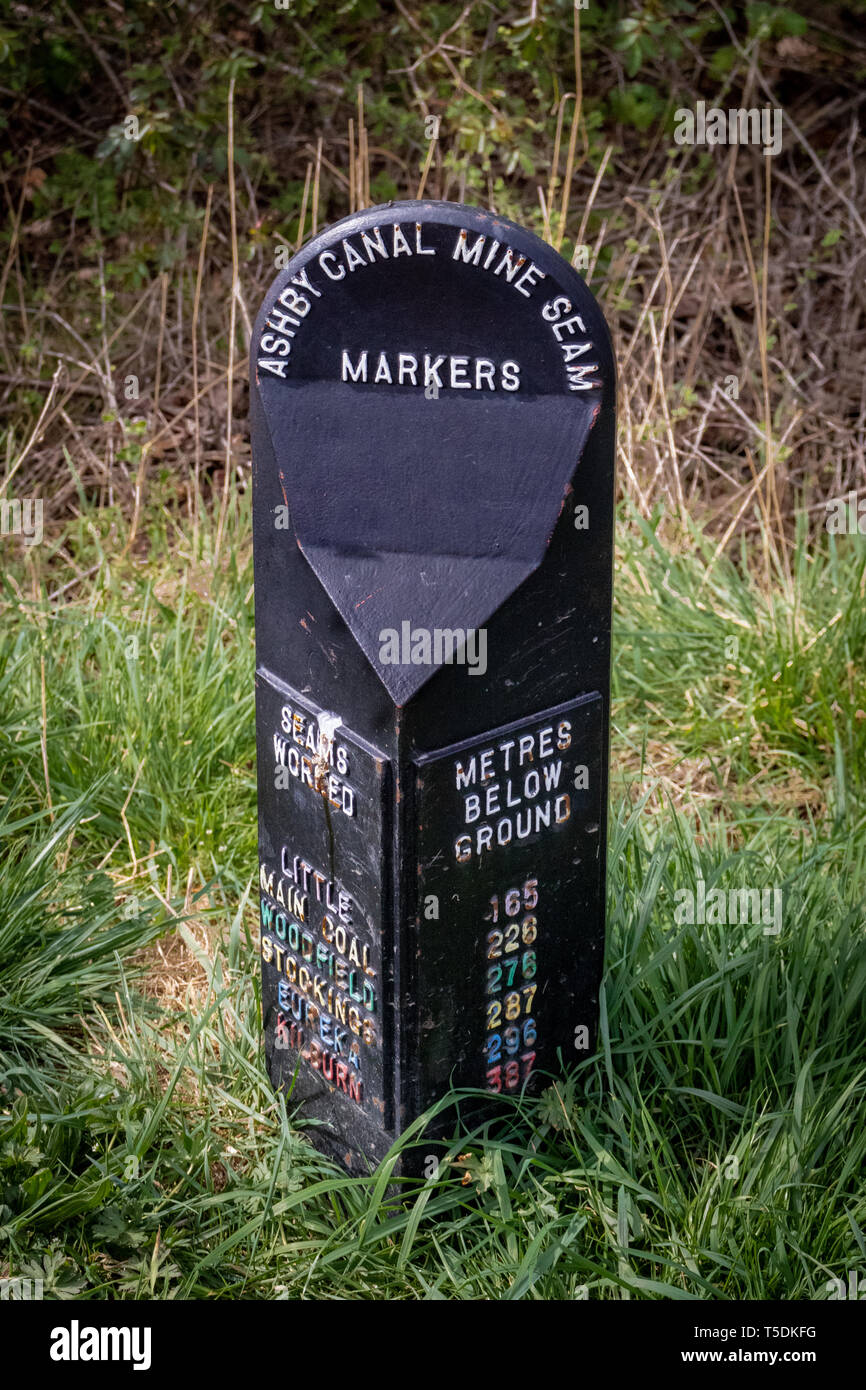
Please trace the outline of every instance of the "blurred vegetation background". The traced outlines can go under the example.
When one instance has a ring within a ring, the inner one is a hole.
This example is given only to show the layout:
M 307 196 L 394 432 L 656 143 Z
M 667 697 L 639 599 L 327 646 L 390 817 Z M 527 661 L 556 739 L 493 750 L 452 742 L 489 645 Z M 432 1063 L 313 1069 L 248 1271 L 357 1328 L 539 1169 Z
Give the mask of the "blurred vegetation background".
M 353 0 L 333 7 L 300 0 L 248 5 L 179 3 L 23 4 L 4 0 L 0 8 L 0 90 L 4 112 L 3 186 L 8 221 L 3 243 L 0 399 L 9 464 L 24 444 L 16 487 L 36 488 L 60 518 L 80 483 L 88 497 L 128 502 L 154 486 L 194 507 L 194 492 L 232 496 L 247 474 L 245 358 L 251 317 L 280 256 L 355 207 L 418 194 L 478 203 L 529 225 L 581 264 L 613 327 L 622 375 L 621 480 L 645 515 L 657 499 L 719 527 L 784 529 L 798 507 L 823 523 L 823 500 L 852 488 L 863 465 L 864 410 L 863 165 L 854 157 L 866 66 L 863 2 L 727 5 L 689 0 L 573 6 L 570 0 L 420 5 Z M 783 150 L 770 160 L 754 147 L 675 146 L 675 111 L 703 99 L 710 105 L 785 108 Z M 53 394 L 36 439 L 30 438 L 56 374 Z M 77 482 L 63 456 L 75 440 Z

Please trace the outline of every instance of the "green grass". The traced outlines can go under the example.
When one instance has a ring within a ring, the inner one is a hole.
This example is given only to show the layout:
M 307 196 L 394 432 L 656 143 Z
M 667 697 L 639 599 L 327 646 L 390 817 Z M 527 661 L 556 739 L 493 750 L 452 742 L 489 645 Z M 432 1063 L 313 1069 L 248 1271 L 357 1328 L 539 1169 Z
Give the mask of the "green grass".
M 730 808 L 740 813 L 754 800 L 749 783 L 758 777 L 760 797 L 806 815 L 810 805 L 826 799 L 832 814 L 841 822 L 849 811 L 864 810 L 862 769 L 866 764 L 866 675 L 861 658 L 866 646 L 866 606 L 863 601 L 866 566 L 866 538 L 825 536 L 822 549 L 800 529 L 788 573 L 773 570 L 771 588 L 743 582 L 749 561 L 745 544 L 736 558 L 716 558 L 716 543 L 693 526 L 673 551 L 658 538 L 662 509 L 651 523 L 635 517 L 617 569 L 618 640 L 613 693 L 620 698 L 620 716 L 635 716 L 642 735 L 645 713 L 652 715 L 652 736 L 665 741 L 672 736 L 683 759 L 701 759 L 711 768 Z
M 733 562 L 708 563 L 713 549 L 697 532 L 683 545 L 662 542 L 660 527 L 623 514 L 619 537 L 608 945 L 599 1055 L 552 1078 L 540 1101 L 504 1102 L 487 1129 L 466 1132 L 457 1096 L 445 1097 L 455 1131 L 437 1172 L 396 1192 L 389 1161 L 367 1179 L 346 1179 L 304 1140 L 304 1122 L 272 1094 L 262 1065 L 254 915 L 245 894 L 255 867 L 251 576 L 246 517 L 235 518 L 216 573 L 205 526 L 200 553 L 162 518 L 152 518 L 148 558 L 122 557 L 117 519 L 106 511 L 89 515 L 27 576 L 7 572 L 9 607 L 0 662 L 0 838 L 0 1230 L 10 1273 L 43 1277 L 48 1297 L 569 1298 L 824 1298 L 830 1277 L 866 1276 L 863 1016 L 866 849 L 863 784 L 863 560 L 860 541 L 796 545 L 792 586 L 778 585 L 773 600 Z M 679 923 L 676 897 L 701 879 L 711 888 L 764 888 L 782 893 L 782 929 Z M 171 1006 L 136 992 L 144 959 L 132 951 L 162 930 L 181 934 L 197 964 Z M 84 576 L 58 600 L 48 597 L 76 575 Z

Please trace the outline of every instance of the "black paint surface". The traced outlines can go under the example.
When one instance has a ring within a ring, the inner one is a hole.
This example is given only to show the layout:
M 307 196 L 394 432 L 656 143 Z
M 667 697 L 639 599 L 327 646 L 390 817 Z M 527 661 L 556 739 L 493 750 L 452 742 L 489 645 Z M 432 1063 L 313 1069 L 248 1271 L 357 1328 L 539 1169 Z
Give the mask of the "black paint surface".
M 578 275 L 548 245 L 503 219 L 451 203 L 403 203 L 359 213 L 320 235 L 276 278 L 257 319 L 251 356 L 257 652 L 257 725 L 263 936 L 273 941 L 278 883 L 296 854 L 351 897 L 356 954 L 366 944 L 376 999 L 360 1049 L 361 1099 L 333 1081 L 335 1021 L 314 997 L 319 1014 L 298 1042 L 310 1057 L 287 1045 L 276 961 L 263 964 L 265 1040 L 270 1076 L 322 1124 L 317 1141 L 355 1169 L 380 1159 L 398 1133 L 452 1081 L 461 1086 L 504 1085 L 504 1073 L 490 1080 L 490 1005 L 513 991 L 490 995 L 490 898 L 538 879 L 537 921 L 526 989 L 533 1074 L 588 1055 L 579 1028 L 593 1047 L 603 946 L 613 507 L 614 371 L 607 331 L 597 306 Z M 292 771 L 280 773 L 274 742 L 286 705 L 310 724 L 321 713 L 342 720 L 334 736 L 351 768 L 344 780 L 354 815 L 332 805 L 316 753 L 299 741 Z M 473 675 L 465 664 L 390 664 L 380 659 L 383 631 L 485 628 L 487 671 Z M 563 717 L 572 726 L 569 747 L 528 756 L 509 788 L 501 754 L 483 784 L 455 786 L 455 763 L 516 736 L 536 735 Z M 560 817 L 518 836 L 541 793 L 525 775 L 559 762 Z M 422 359 L 445 357 L 438 393 L 395 379 L 399 353 Z M 495 847 L 460 862 L 456 841 L 489 820 Z M 565 298 L 583 327 L 557 337 L 541 309 Z M 588 389 L 570 390 L 562 344 L 580 344 L 575 363 L 591 366 Z M 448 360 L 467 358 L 454 380 L 473 379 L 478 359 L 495 365 L 493 392 L 482 365 L 479 390 L 450 385 Z M 481 263 L 497 240 L 490 270 L 453 257 L 461 228 L 470 249 L 484 235 Z M 277 361 L 275 324 L 294 336 L 280 376 L 260 364 Z M 367 351 L 367 382 L 341 379 L 344 350 L 354 369 Z M 519 390 L 502 390 L 502 363 L 520 364 Z M 478 792 L 494 810 L 474 823 L 466 796 Z M 305 926 L 321 947 L 323 924 L 309 901 Z M 309 312 L 286 319 L 294 293 L 305 295 Z M 523 296 L 513 284 L 532 262 L 537 269 Z M 382 353 L 393 382 L 371 380 Z M 393 257 L 395 223 L 411 253 Z M 574 526 L 577 507 L 588 508 L 588 528 Z M 375 250 L 378 226 L 388 257 Z M 346 243 L 359 259 L 348 269 Z
M 458 1085 L 495 1065 L 493 1040 L 509 1025 L 504 1018 L 496 1029 L 487 1028 L 487 1009 L 530 984 L 537 986 L 529 1010 L 521 1006 L 521 1029 L 532 1018 L 535 1037 L 514 1055 L 534 1052 L 533 1069 L 555 1069 L 557 1048 L 573 1053 L 575 1028 L 583 1025 L 594 1033 L 596 1008 L 595 990 L 603 941 L 597 930 L 600 877 L 601 696 L 592 695 L 447 750 L 417 759 L 416 800 L 418 858 L 420 866 L 420 946 L 417 992 L 421 1002 L 419 1095 L 430 1097 L 444 1092 L 452 1078 Z M 498 807 L 494 815 L 479 820 L 501 825 L 508 844 L 458 863 L 451 851 L 456 823 L 464 840 L 474 840 L 479 821 L 464 826 L 452 768 L 488 748 L 499 749 L 510 739 L 519 748 L 519 736 L 567 723 L 571 740 L 567 752 L 503 770 L 473 784 Z M 552 800 L 550 835 L 519 832 L 533 825 L 536 806 L 545 809 Z M 530 799 L 521 796 L 524 776 L 540 773 L 541 789 Z M 506 904 L 507 893 L 528 883 L 535 883 L 528 908 L 522 893 L 517 903 Z M 424 905 L 429 893 L 439 898 L 441 918 L 425 920 Z M 535 953 L 535 969 L 526 983 L 520 968 L 527 946 Z M 557 825 L 555 803 L 567 792 L 570 802 L 568 819 Z M 498 967 L 507 973 L 498 991 L 488 991 L 488 972 Z M 575 791 L 573 772 L 579 764 L 587 769 L 588 788 Z M 545 771 L 559 771 L 554 795 L 545 792 Z M 517 930 L 531 917 L 531 942 L 524 942 Z M 512 962 L 516 963 L 513 982 L 508 979 Z M 496 921 L 491 904 L 498 897 Z

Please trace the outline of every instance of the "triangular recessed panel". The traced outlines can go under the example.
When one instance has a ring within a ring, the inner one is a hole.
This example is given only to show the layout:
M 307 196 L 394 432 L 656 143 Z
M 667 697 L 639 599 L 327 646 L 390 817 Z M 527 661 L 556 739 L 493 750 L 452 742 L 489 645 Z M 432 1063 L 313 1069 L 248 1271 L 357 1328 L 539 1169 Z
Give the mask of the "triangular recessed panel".
M 595 416 L 595 402 L 560 395 L 540 396 L 529 409 L 514 397 L 428 400 L 396 391 L 381 395 L 335 383 L 307 382 L 296 386 L 262 382 L 271 439 L 295 534 L 301 549 L 393 699 L 402 705 L 435 673 L 436 665 L 393 664 L 380 658 L 385 631 L 409 629 L 477 630 L 540 563 Z

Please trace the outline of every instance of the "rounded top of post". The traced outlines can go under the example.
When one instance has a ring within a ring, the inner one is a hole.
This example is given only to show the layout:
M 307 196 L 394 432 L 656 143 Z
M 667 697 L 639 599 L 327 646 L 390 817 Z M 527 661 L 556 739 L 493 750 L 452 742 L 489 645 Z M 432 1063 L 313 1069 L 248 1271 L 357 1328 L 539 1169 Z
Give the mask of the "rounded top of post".
M 306 339 L 326 335 L 311 333 L 315 322 L 328 317 L 328 307 L 343 320 L 343 334 L 371 315 L 389 317 L 400 332 L 405 316 L 420 330 L 460 334 L 460 322 L 474 319 L 478 337 L 504 335 L 530 347 L 534 361 L 523 368 L 522 391 L 534 394 L 577 394 L 593 398 L 593 404 L 613 405 L 615 370 L 609 334 L 601 309 L 579 273 L 552 247 L 533 232 L 493 212 L 465 204 L 433 200 L 394 201 L 353 213 L 314 236 L 274 278 L 257 317 L 251 345 L 251 380 L 260 382 L 269 377 L 290 382 L 319 374 Z M 378 385 L 399 390 L 412 385 L 407 364 L 395 374 L 386 355 Z M 428 372 L 424 385 L 445 391 L 476 389 L 464 384 L 458 363 L 455 386 L 442 385 L 442 372 Z M 267 334 L 267 328 L 283 328 L 283 335 Z M 290 321 L 293 307 L 298 326 Z
M 291 537 L 297 544 L 394 698 L 404 703 L 430 675 L 427 671 L 387 666 L 379 657 L 381 631 L 435 616 L 439 627 L 471 629 L 483 622 L 543 561 L 593 429 L 608 442 L 588 466 L 612 480 L 615 379 L 610 341 L 600 308 L 576 270 L 538 236 L 495 214 L 452 202 L 394 202 L 353 214 L 313 238 L 274 279 L 258 315 L 251 344 L 255 493 L 279 496 L 291 514 Z

